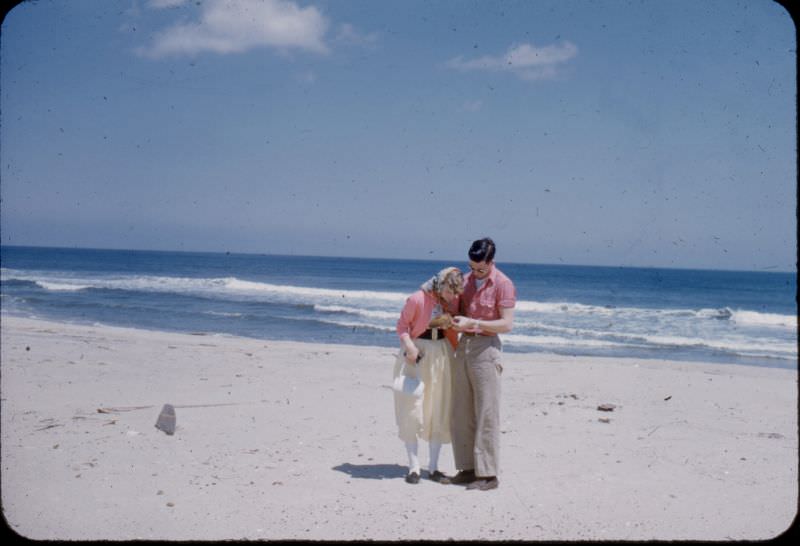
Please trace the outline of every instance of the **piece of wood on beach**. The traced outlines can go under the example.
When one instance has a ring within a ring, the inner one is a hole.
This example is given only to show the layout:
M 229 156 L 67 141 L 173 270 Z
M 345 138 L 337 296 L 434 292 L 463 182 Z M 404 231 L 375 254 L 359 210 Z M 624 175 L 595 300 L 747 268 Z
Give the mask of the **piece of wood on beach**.
M 49 424 L 43 427 L 34 430 L 38 431 L 41 431 L 46 430 L 52 428 L 64 426 L 63 424 L 53 423 L 54 424 Z
M 163 431 L 168 435 L 173 435 L 175 430 L 176 421 L 175 408 L 170 404 L 165 404 L 162 409 L 155 425 L 156 428 Z
M 604 411 L 609 412 L 613 411 L 617 407 L 613 404 L 609 404 L 608 403 L 604 404 L 600 404 L 597 408 L 598 411 Z
M 145 409 L 149 409 L 155 406 L 149 405 L 147 406 L 140 406 L 118 407 L 98 408 L 96 413 L 115 413 Z

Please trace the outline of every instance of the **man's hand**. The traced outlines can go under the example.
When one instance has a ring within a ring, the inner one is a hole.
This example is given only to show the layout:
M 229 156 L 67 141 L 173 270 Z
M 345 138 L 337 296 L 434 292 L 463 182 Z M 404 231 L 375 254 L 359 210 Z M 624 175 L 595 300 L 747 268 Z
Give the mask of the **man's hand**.
M 477 321 L 473 319 L 460 315 L 453 318 L 454 327 L 458 332 L 462 331 L 472 329 L 477 326 Z

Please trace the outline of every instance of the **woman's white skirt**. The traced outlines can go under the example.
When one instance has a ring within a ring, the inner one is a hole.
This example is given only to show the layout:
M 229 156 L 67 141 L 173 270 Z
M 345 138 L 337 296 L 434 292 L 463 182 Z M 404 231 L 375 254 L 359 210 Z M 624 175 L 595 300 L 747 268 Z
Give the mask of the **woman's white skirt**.
M 415 367 L 425 385 L 423 398 L 416 398 L 394 392 L 396 420 L 400 439 L 407 443 L 415 442 L 420 438 L 428 442 L 451 443 L 450 422 L 451 400 L 451 370 L 453 363 L 453 350 L 447 339 L 431 340 L 415 338 L 414 343 L 422 351 L 423 359 L 416 366 L 406 365 L 407 373 L 412 375 Z M 396 358 L 393 377 L 397 378 L 402 373 L 405 360 L 402 348 Z

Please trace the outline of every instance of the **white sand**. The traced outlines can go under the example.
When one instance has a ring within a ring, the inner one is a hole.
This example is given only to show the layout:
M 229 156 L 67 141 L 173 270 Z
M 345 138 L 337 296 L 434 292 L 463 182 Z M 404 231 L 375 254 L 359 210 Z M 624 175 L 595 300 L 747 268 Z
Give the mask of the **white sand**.
M 2 317 L 2 508 L 8 524 L 17 532 L 32 539 L 486 539 L 490 540 L 683 539 L 767 539 L 783 533 L 795 518 L 798 502 L 797 371 L 739 366 L 640 360 L 506 354 L 503 384 L 501 473 L 499 489 L 482 493 L 422 480 L 417 486 L 405 484 L 405 452 L 395 433 L 390 381 L 394 350 L 383 348 L 262 341 L 230 337 L 183 335 L 117 328 L 79 326 Z M 153 427 L 164 402 L 176 405 L 177 429 L 172 437 Z M 442 452 L 441 469 L 453 473 L 452 453 L 448 445 Z M 98 408 L 141 407 L 145 408 L 98 414 Z M 598 412 L 601 403 L 616 404 L 614 412 Z M 421 444 L 423 467 L 427 462 L 427 448 Z

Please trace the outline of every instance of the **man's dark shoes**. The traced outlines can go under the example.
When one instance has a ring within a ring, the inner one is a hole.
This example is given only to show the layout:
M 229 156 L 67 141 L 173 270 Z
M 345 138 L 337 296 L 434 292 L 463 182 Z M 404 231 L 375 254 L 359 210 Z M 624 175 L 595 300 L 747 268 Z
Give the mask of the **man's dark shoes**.
M 448 483 L 443 480 L 449 480 L 450 478 L 440 471 L 437 470 L 432 473 L 429 473 L 428 476 L 429 479 L 435 482 L 442 483 Z
M 419 483 L 420 478 L 420 474 L 416 472 L 411 472 L 406 476 L 405 481 L 410 484 L 415 484 Z
M 485 491 L 495 489 L 499 486 L 499 480 L 495 477 L 487 477 L 483 478 L 479 478 L 472 482 L 467 485 L 466 490 L 478 490 Z
M 475 481 L 476 479 L 475 475 L 474 470 L 460 470 L 455 476 L 449 477 L 445 476 L 441 479 L 440 483 L 444 484 L 448 484 L 465 485 Z

